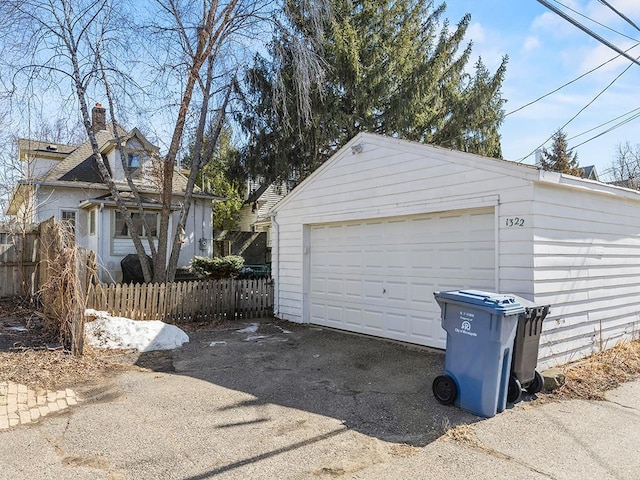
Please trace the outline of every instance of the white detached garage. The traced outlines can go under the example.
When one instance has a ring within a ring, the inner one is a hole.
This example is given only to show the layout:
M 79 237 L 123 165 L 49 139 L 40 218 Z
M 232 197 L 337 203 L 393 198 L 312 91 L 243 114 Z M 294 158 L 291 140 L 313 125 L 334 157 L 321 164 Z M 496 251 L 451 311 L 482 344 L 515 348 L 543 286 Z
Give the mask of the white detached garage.
M 275 316 L 291 321 L 309 323 L 444 349 L 446 336 L 440 325 L 440 311 L 432 292 L 467 288 L 513 293 L 541 304 L 552 304 L 541 341 L 541 365 L 547 366 L 575 359 L 625 339 L 637 338 L 640 321 L 640 193 L 566 175 L 540 171 L 533 167 L 362 132 L 353 139 L 273 209 L 273 273 L 275 281 Z

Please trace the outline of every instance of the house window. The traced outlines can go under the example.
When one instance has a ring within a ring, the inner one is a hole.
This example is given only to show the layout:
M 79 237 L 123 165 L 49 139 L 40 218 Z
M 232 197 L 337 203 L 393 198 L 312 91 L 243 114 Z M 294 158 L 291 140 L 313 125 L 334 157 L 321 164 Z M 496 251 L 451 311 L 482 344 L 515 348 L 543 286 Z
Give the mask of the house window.
M 70 226 L 72 231 L 75 233 L 76 220 L 76 212 L 73 210 L 62 210 L 61 213 L 61 220 L 64 222 L 68 222 Z
M 134 170 L 139 168 L 140 166 L 140 154 L 138 153 L 128 153 L 127 158 L 127 165 L 129 170 Z
M 95 235 L 96 231 L 96 210 L 94 209 L 90 211 L 89 216 L 89 231 L 90 235 Z
M 119 238 L 131 238 L 131 234 L 129 228 L 125 222 L 124 218 L 120 212 L 115 212 L 115 222 L 114 237 Z M 159 213 L 144 213 L 145 218 L 152 237 L 157 237 L 159 218 Z M 139 213 L 132 213 L 131 216 L 138 235 L 145 238 L 147 234 L 142 218 Z

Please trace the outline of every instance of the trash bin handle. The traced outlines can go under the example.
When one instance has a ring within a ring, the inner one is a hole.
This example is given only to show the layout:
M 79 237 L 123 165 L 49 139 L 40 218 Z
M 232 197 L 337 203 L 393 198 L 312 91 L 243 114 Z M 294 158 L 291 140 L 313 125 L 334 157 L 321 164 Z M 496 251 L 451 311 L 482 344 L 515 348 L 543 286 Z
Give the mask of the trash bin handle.
M 514 297 L 506 295 L 500 295 L 498 296 L 485 294 L 481 292 L 473 291 L 462 291 L 459 292 L 468 295 L 477 297 L 487 304 L 504 306 L 505 305 L 511 305 L 516 304 L 516 300 Z

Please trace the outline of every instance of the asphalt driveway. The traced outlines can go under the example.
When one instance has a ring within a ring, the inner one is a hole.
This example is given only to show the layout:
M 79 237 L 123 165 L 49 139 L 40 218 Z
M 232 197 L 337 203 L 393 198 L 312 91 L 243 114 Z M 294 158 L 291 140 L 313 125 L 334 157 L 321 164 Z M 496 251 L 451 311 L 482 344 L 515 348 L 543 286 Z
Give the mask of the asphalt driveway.
M 191 334 L 191 342 L 170 353 L 142 355 L 137 363 L 144 368 L 118 375 L 108 383 L 79 391 L 81 404 L 31 425 L 0 432 L 0 479 L 41 478 L 100 479 L 183 479 L 226 478 L 241 479 L 378 478 L 632 478 L 640 469 L 640 456 L 622 452 L 615 440 L 621 436 L 627 445 L 640 445 L 639 384 L 633 384 L 611 402 L 561 402 L 538 405 L 525 401 L 488 421 L 436 402 L 431 393 L 431 382 L 444 368 L 443 353 L 330 331 L 270 322 L 248 323 L 225 329 Z M 442 435 L 446 428 L 457 425 L 470 425 L 458 441 Z

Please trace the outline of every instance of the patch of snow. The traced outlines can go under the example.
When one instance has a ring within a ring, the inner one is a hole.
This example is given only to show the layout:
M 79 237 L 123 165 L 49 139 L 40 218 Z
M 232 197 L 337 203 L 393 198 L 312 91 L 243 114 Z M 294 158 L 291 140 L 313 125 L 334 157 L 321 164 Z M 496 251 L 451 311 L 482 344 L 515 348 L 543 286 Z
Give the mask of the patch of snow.
M 278 326 L 278 327 L 281 331 L 281 333 L 286 334 L 291 334 L 292 332 L 288 330 L 284 329 L 283 328 Z
M 259 324 L 257 323 L 252 323 L 247 327 L 236 331 L 239 333 L 256 333 L 259 327 Z
M 261 339 L 268 338 L 268 336 L 260 335 L 250 335 L 252 336 L 248 336 L 244 341 L 248 341 L 247 342 L 251 341 L 255 341 Z
M 87 341 L 90 345 L 101 348 L 120 349 L 136 349 L 141 352 L 145 352 L 157 350 L 168 350 L 176 348 L 189 341 L 188 335 L 182 330 L 176 326 L 155 320 L 151 321 L 137 321 L 121 317 L 112 317 L 106 312 L 87 309 L 84 315 L 97 318 L 85 324 L 85 333 Z
M 226 345 L 226 341 L 214 341 L 210 343 L 209 346 L 212 347 L 219 345 Z
M 11 327 L 7 327 L 7 330 L 15 331 L 19 332 L 23 332 L 27 330 L 27 328 L 26 327 L 18 326 L 15 326 Z

